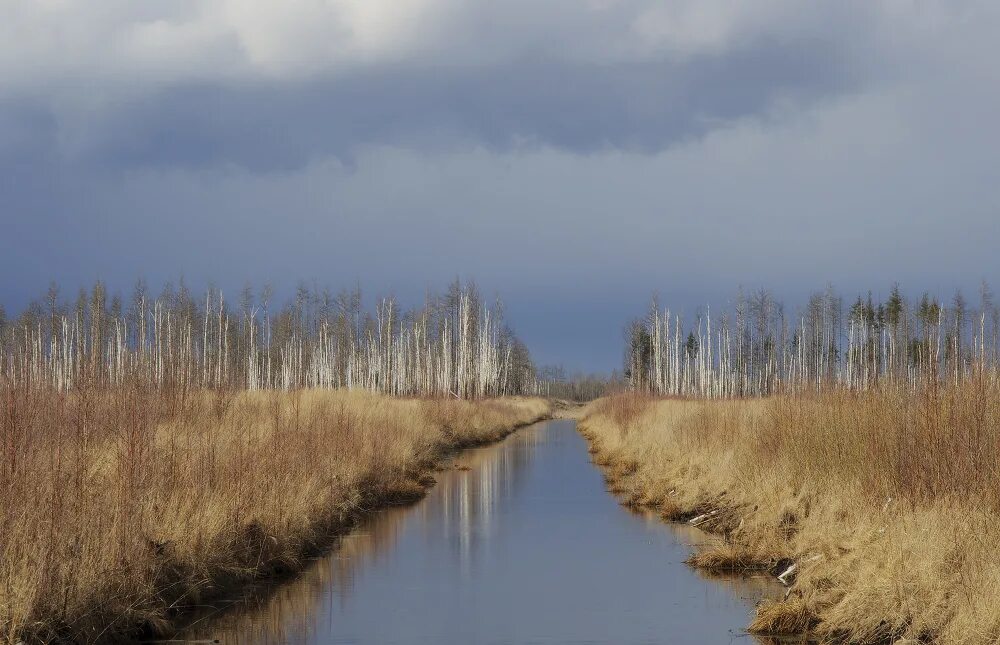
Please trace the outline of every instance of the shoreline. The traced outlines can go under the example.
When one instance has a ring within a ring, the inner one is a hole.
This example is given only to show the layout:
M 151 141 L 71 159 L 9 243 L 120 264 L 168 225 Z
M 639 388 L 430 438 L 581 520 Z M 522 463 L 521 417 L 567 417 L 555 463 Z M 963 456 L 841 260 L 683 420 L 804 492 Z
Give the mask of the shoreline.
M 482 438 L 460 438 L 454 435 L 454 442 L 443 444 L 433 460 L 418 463 L 405 479 L 391 486 L 382 488 L 377 487 L 363 493 L 359 504 L 335 524 L 318 529 L 324 534 L 322 540 L 299 553 L 297 566 L 288 566 L 282 562 L 262 563 L 262 571 L 248 579 L 218 586 L 212 595 L 201 598 L 201 602 L 207 603 L 233 592 L 245 592 L 248 588 L 267 589 L 276 588 L 300 575 L 314 559 L 323 557 L 335 551 L 339 540 L 350 535 L 363 521 L 377 513 L 393 507 L 411 505 L 420 502 L 437 483 L 433 473 L 440 472 L 448 461 L 457 457 L 466 451 L 498 443 L 521 429 L 552 418 L 552 407 L 550 402 L 548 411 L 530 420 L 515 423 L 499 432 Z M 189 626 L 182 623 L 191 612 L 180 612 L 172 618 L 171 625 L 164 631 L 139 633 L 137 639 L 154 642 L 159 638 L 175 636 Z M 275 564 L 280 567 L 276 570 L 268 569 Z
M 621 505 L 633 511 L 655 513 L 664 523 L 690 526 L 698 529 L 710 537 L 725 539 L 728 532 L 727 518 L 738 515 L 739 509 L 734 507 L 715 507 L 704 504 L 689 506 L 680 506 L 667 499 L 651 495 L 636 474 L 641 468 L 640 463 L 633 460 L 619 459 L 614 453 L 603 448 L 596 433 L 587 429 L 583 423 L 584 416 L 578 424 L 578 431 L 587 441 L 592 463 L 600 469 L 610 493 L 614 495 Z M 735 556 L 726 557 L 720 551 L 695 549 L 684 563 L 710 575 L 731 576 L 745 578 L 765 575 L 776 584 L 783 584 L 780 576 L 795 562 L 787 558 L 763 560 L 746 559 Z M 777 632 L 754 630 L 752 623 L 746 631 L 755 635 L 767 637 L 786 637 L 807 635 L 807 629 L 799 629 Z
M 1000 567 L 995 564 L 999 533 L 987 495 L 994 471 L 976 466 L 979 452 L 968 456 L 966 446 L 989 445 L 989 416 L 981 432 L 962 415 L 988 399 L 976 385 L 937 393 L 932 406 L 917 394 L 894 391 L 860 393 L 830 392 L 808 397 L 719 401 L 713 402 L 620 395 L 591 403 L 578 428 L 588 442 L 592 458 L 624 505 L 651 511 L 670 522 L 687 522 L 711 536 L 710 544 L 693 552 L 687 564 L 709 573 L 770 576 L 785 586 L 784 599 L 762 601 L 746 630 L 756 636 L 858 643 L 992 643 L 1000 633 L 1000 611 L 993 602 Z M 913 425 L 928 439 L 914 442 Z M 905 466 L 885 467 L 903 458 Z
M 417 502 L 435 483 L 433 473 L 464 450 L 500 441 L 519 429 L 551 417 L 553 402 L 539 398 L 515 397 L 474 401 L 405 399 L 339 391 L 308 391 L 298 393 L 238 394 L 219 415 L 212 411 L 212 397 L 196 401 L 192 419 L 177 421 L 171 416 L 157 418 L 143 463 L 153 470 L 144 490 L 134 492 L 141 509 L 124 516 L 136 524 L 127 534 L 107 535 L 84 516 L 68 528 L 87 549 L 66 554 L 62 570 L 85 571 L 75 579 L 74 597 L 59 614 L 44 598 L 69 593 L 63 583 L 37 587 L 35 604 L 17 607 L 23 619 L 7 622 L 4 637 L 12 642 L 117 642 L 136 639 L 159 640 L 177 634 L 200 606 L 252 587 L 279 586 L 302 571 L 316 557 L 329 552 L 365 518 L 385 508 Z M 97 467 L 99 457 L 82 452 L 89 478 L 80 497 L 99 514 L 97 499 L 108 499 L 116 522 L 122 522 L 117 490 L 108 491 L 108 473 Z M 177 465 L 211 457 L 208 468 L 191 467 L 191 479 L 181 486 L 168 476 Z M 48 556 L 42 547 L 27 542 L 16 544 L 26 565 Z M 92 454 L 106 455 L 105 439 Z M 122 573 L 113 568 L 117 558 L 124 558 Z
M 277 591 L 281 586 L 294 580 L 314 562 L 335 553 L 341 540 L 349 536 L 368 519 L 381 512 L 398 507 L 406 507 L 419 503 L 427 496 L 437 483 L 434 473 L 438 473 L 453 467 L 458 470 L 467 470 L 468 466 L 455 466 L 452 462 L 466 452 L 500 443 L 521 429 L 555 418 L 551 401 L 549 410 L 536 418 L 515 424 L 501 434 L 482 439 L 455 443 L 447 446 L 436 457 L 434 461 L 421 464 L 419 472 L 412 473 L 407 485 L 378 496 L 374 496 L 353 513 L 344 519 L 342 524 L 330 528 L 323 541 L 301 554 L 301 566 L 276 572 L 266 572 L 248 581 L 216 589 L 217 594 L 201 599 L 207 603 L 231 593 L 237 593 L 243 596 L 230 604 L 211 613 L 211 619 L 222 618 L 228 612 L 252 596 L 266 596 Z M 185 619 L 197 617 L 201 611 L 196 609 L 177 614 L 174 623 L 166 632 L 141 634 L 139 639 L 149 643 L 166 642 L 183 633 L 205 617 L 192 622 Z

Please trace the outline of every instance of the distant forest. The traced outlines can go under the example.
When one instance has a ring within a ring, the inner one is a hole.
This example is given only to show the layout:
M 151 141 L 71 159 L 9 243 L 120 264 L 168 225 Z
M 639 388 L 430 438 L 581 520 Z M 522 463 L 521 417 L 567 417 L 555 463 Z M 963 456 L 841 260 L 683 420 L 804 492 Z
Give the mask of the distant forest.
M 192 388 L 289 389 L 305 387 L 363 388 L 395 395 L 430 395 L 469 398 L 538 392 L 537 374 L 527 348 L 504 323 L 500 303 L 488 307 L 474 283 L 453 282 L 442 295 L 429 294 L 422 307 L 404 312 L 393 298 L 382 298 L 371 311 L 363 309 L 361 289 L 333 292 L 300 286 L 291 302 L 275 308 L 271 289 L 244 288 L 235 301 L 227 300 L 217 288 L 195 296 L 183 283 L 168 285 L 155 297 L 141 280 L 127 299 L 109 292 L 101 281 L 79 292 L 74 300 L 64 300 L 54 283 L 45 295 L 11 318 L 0 306 L 0 374 L 18 386 L 50 386 L 62 390 L 83 386 L 118 386 L 126 382 L 161 388 Z
M 958 382 L 975 377 L 997 378 L 999 311 L 989 286 L 984 282 L 974 305 L 958 290 L 948 302 L 926 293 L 913 301 L 905 298 L 898 284 L 892 286 L 887 300 L 877 302 L 871 294 L 846 302 L 832 287 L 814 293 L 802 309 L 790 311 L 768 291 L 739 292 L 730 311 L 714 312 L 707 308 L 688 321 L 653 299 L 648 315 L 627 325 L 624 373 L 630 388 L 661 394 L 709 397 L 759 396 L 782 391 L 837 385 L 859 390 L 885 384 L 914 387 L 929 380 Z

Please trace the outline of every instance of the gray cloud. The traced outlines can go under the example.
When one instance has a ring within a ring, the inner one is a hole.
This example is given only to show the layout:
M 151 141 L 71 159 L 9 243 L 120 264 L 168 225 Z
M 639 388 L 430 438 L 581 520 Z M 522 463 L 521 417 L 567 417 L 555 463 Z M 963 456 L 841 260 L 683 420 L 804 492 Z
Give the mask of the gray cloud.
M 431 151 L 479 144 L 502 152 L 543 145 L 585 154 L 612 149 L 649 154 L 746 118 L 766 118 L 777 102 L 807 105 L 860 87 L 864 77 L 844 59 L 835 43 L 762 41 L 721 55 L 705 55 L 682 61 L 664 60 L 591 64 L 525 59 L 486 68 L 440 68 L 412 66 L 360 70 L 333 78 L 247 83 L 190 83 L 162 88 L 101 110 L 76 126 L 86 131 L 73 153 L 74 159 L 120 167 L 236 165 L 258 171 L 290 169 L 330 155 L 349 161 L 361 145 L 393 145 Z M 23 105 L 5 114 L 7 120 L 24 121 L 23 138 L 38 149 L 62 145 L 54 133 L 59 121 L 49 112 Z
M 805 3 L 770 0 L 745 16 L 729 2 L 672 3 L 604 0 L 609 12 L 587 15 L 576 0 L 546 4 L 536 23 L 523 19 L 529 7 L 425 0 L 445 16 L 417 27 L 376 25 L 375 45 L 336 45 L 328 56 L 322 38 L 310 38 L 305 17 L 291 26 L 209 16 L 193 27 L 145 24 L 140 37 L 118 37 L 123 28 L 81 28 L 74 56 L 39 56 L 36 65 L 5 66 L 2 58 L 17 34 L 0 42 L 0 300 L 14 308 L 58 279 L 69 292 L 98 277 L 123 290 L 139 275 L 156 283 L 183 275 L 195 286 L 214 279 L 232 294 L 248 280 L 289 289 L 299 277 L 338 287 L 362 283 L 370 294 L 393 292 L 412 301 L 458 274 L 479 280 L 487 293 L 504 295 L 509 316 L 541 358 L 591 368 L 611 368 L 618 361 L 621 326 L 627 316 L 641 313 L 651 291 L 690 313 L 706 302 L 721 303 L 740 285 L 768 285 L 793 303 L 810 289 L 833 281 L 849 295 L 898 280 L 912 288 L 950 289 L 994 278 L 1000 204 L 1000 132 L 992 124 L 1000 105 L 992 64 L 999 11 L 986 2 L 933 3 L 882 14 L 871 3 Z M 131 57 L 105 55 L 123 43 L 142 48 Z M 649 17 L 636 28 L 636 18 L 663 7 L 670 21 Z M 286 10 L 290 20 L 313 5 L 304 0 Z M 172 41 L 159 32 L 177 27 L 184 37 Z M 80 22 L 95 19 L 81 5 Z

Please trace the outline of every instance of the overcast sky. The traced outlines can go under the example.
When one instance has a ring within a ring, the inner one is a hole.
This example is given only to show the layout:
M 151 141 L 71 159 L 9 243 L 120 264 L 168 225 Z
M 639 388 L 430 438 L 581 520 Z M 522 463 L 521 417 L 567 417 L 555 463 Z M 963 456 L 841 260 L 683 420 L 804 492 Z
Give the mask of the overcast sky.
M 337 288 L 360 283 L 370 296 L 392 293 L 410 301 L 458 276 L 476 279 L 487 295 L 501 295 L 510 321 L 542 362 L 561 362 L 570 368 L 607 370 L 619 365 L 623 322 L 643 312 L 652 292 L 690 312 L 704 302 L 724 304 L 740 286 L 767 286 L 794 307 L 809 290 L 833 283 L 848 297 L 869 289 L 885 292 L 895 279 L 911 290 L 969 288 L 997 276 L 1000 235 L 1000 2 L 984 1 L 592 0 L 0 0 L 0 302 L 15 310 L 57 280 L 69 294 L 97 277 L 124 291 L 141 275 L 155 285 L 183 274 L 194 286 L 213 281 L 234 294 L 247 281 L 289 290 L 300 278 Z

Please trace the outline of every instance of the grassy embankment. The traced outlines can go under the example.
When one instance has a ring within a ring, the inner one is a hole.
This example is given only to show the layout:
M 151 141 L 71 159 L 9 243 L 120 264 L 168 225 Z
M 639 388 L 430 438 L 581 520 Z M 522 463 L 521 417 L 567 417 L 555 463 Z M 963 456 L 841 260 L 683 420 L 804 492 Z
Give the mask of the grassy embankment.
M 917 393 L 884 390 L 864 393 L 832 392 L 808 396 L 720 402 L 648 399 L 633 395 L 618 395 L 592 403 L 581 426 L 611 484 L 630 504 L 658 509 L 666 519 L 692 521 L 718 537 L 691 557 L 691 565 L 711 570 L 783 572 L 796 565 L 785 578 L 790 587 L 784 600 L 760 604 L 750 630 L 761 634 L 809 633 L 820 639 L 864 643 L 996 643 L 1000 635 L 1000 385 L 973 381 L 954 387 L 931 386 Z
M 550 405 L 542 399 L 514 398 L 478 401 L 400 399 L 360 392 L 318 391 L 179 394 L 125 387 L 111 391 L 77 390 L 65 395 L 7 387 L 0 402 L 0 639 L 8 642 L 64 640 L 91 641 L 167 631 L 179 612 L 251 579 L 297 570 L 307 555 L 322 550 L 366 512 L 421 496 L 432 482 L 431 470 L 457 448 L 499 439 L 517 427 L 548 415 Z

